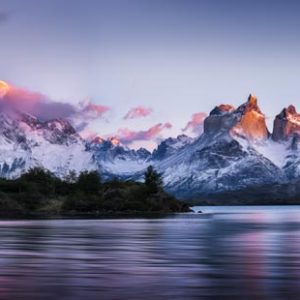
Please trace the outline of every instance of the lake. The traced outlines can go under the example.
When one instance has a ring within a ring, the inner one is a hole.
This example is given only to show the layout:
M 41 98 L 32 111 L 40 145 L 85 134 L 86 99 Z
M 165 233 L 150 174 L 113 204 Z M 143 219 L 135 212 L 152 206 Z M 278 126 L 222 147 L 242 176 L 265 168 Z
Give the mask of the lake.
M 192 213 L 153 218 L 81 219 L 35 220 L 0 220 L 0 299 L 113 299 L 117 300 L 128 299 L 185 299 L 300 299 L 300 206 L 244 206 L 236 207 L 227 207 L 197 207 L 195 211 L 202 210 L 202 214 Z

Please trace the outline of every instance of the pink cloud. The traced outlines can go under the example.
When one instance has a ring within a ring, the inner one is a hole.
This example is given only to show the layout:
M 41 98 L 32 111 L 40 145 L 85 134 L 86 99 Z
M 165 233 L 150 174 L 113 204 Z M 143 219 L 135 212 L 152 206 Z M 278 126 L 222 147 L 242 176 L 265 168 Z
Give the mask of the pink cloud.
M 203 129 L 203 125 L 204 121 L 207 116 L 207 114 L 203 112 L 198 112 L 200 113 L 195 113 L 193 114 L 191 119 L 182 130 L 184 131 L 191 130 L 192 132 L 197 134 L 202 133 Z
M 138 118 L 145 117 L 149 115 L 153 112 L 153 109 L 144 107 L 143 106 L 140 106 L 130 109 L 124 117 L 125 120 Z
M 129 144 L 135 141 L 148 141 L 156 138 L 161 134 L 164 129 L 168 129 L 172 128 L 172 123 L 171 125 L 168 121 L 167 123 L 159 123 L 151 127 L 147 130 L 143 131 L 133 131 L 126 128 L 122 128 L 118 130 L 117 137 L 123 144 Z
M 85 128 L 79 132 L 80 136 L 84 139 L 90 141 L 97 137 L 99 135 L 96 132 L 88 128 Z
M 82 129 L 91 121 L 102 117 L 104 113 L 105 113 L 111 109 L 106 106 L 95 104 L 90 101 L 81 102 L 77 105 L 55 101 L 40 93 L 31 91 L 13 86 L 1 81 L 0 82 L 0 109 L 11 109 L 31 114 L 43 120 L 46 120 L 58 118 L 63 118 L 68 119 L 76 125 L 79 124 Z
M 0 94 L 0 104 L 2 108 L 10 108 L 22 111 L 27 112 L 38 114 L 41 109 L 40 105 L 47 105 L 49 99 L 44 95 L 40 93 L 30 91 L 13 86 L 1 81 L 0 88 L 1 93 Z
M 103 114 L 104 114 L 110 110 L 110 107 L 102 105 L 95 104 L 90 101 L 84 103 L 82 109 L 82 113 L 84 113 L 92 118 L 99 118 L 103 116 Z

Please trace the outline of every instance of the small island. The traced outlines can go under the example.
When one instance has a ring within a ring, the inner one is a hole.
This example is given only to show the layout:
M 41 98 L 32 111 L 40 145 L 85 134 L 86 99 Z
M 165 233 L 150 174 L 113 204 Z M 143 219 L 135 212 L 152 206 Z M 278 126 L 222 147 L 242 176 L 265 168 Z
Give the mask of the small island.
M 48 171 L 41 168 L 37 168 L 31 169 L 20 177 L 15 179 L 0 179 L 0 216 L 4 217 L 7 216 L 72 216 L 76 215 L 91 216 L 95 216 L 121 214 L 143 214 L 187 212 L 191 210 L 187 204 L 178 200 L 164 191 L 163 186 L 162 175 L 155 171 L 150 165 L 144 175 L 144 182 L 129 181 L 123 181 L 117 178 L 107 182 L 102 181 L 100 174 L 96 171 L 83 171 L 77 177 L 75 172 L 71 172 L 63 179 L 57 177 Z

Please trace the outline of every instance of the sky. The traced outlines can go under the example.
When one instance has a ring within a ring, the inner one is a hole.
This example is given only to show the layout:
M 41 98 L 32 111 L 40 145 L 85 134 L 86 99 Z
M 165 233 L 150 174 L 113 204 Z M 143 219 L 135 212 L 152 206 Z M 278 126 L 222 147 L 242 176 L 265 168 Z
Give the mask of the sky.
M 217 104 L 228 103 L 237 106 L 246 101 L 248 94 L 253 93 L 258 97 L 260 108 L 266 114 L 271 131 L 273 117 L 289 104 L 293 104 L 300 109 L 300 2 L 291 0 L 280 1 L 276 0 L 131 0 L 0 0 L 0 79 L 24 91 L 32 91 L 44 96 L 49 101 L 68 104 L 68 111 L 76 116 L 77 124 L 85 135 L 120 136 L 125 143 L 133 147 L 145 146 L 152 149 L 161 138 L 186 133 L 193 135 L 199 134 L 203 119 Z

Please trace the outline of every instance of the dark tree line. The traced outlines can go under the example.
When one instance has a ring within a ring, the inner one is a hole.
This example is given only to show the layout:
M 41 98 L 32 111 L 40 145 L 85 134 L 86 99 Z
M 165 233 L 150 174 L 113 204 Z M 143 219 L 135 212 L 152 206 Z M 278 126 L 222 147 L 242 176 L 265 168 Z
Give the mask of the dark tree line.
M 71 172 L 63 179 L 57 177 L 48 171 L 41 168 L 35 168 L 30 170 L 19 178 L 11 180 L 5 179 L 0 179 L 0 213 L 13 212 L 19 212 L 30 213 L 34 212 L 54 214 L 68 213 L 72 212 L 81 213 L 132 212 L 162 212 L 187 211 L 187 206 L 164 192 L 163 185 L 162 175 L 155 171 L 150 165 L 144 175 L 144 183 L 131 181 L 123 181 L 116 178 L 110 181 L 104 182 L 97 171 L 83 171 L 77 177 L 75 172 Z

